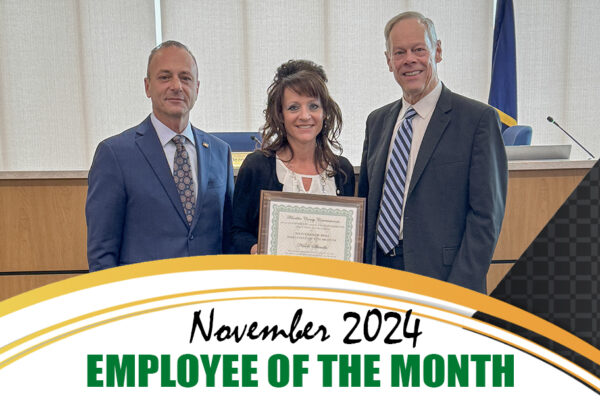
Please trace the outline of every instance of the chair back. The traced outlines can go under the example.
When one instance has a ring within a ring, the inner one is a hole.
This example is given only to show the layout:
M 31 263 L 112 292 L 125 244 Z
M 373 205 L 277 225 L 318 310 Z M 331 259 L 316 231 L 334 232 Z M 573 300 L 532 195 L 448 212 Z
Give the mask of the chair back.
M 532 134 L 532 130 L 531 126 L 520 125 L 516 125 L 506 129 L 502 134 L 503 139 L 505 146 L 529 145 L 531 144 Z
M 211 134 L 224 141 L 230 145 L 232 152 L 251 152 L 260 147 L 259 143 L 261 139 L 261 136 L 259 132 L 213 132 Z

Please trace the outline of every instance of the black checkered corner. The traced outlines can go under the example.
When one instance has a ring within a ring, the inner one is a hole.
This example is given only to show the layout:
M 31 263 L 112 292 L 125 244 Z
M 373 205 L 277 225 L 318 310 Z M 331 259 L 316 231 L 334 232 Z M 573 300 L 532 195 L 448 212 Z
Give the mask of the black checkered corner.
M 529 247 L 504 279 L 491 294 L 491 296 L 528 311 L 572 333 L 595 347 L 600 349 L 600 162 L 597 162 L 540 234 Z M 600 378 L 600 366 L 544 337 L 517 326 L 478 312 L 475 317 L 516 333 L 533 341 L 571 360 Z

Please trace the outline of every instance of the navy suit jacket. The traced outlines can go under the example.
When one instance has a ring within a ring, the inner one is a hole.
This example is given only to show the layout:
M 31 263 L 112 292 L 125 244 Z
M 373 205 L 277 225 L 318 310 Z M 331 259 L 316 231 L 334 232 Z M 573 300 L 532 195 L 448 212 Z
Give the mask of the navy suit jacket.
M 121 265 L 153 260 L 187 256 L 221 254 L 229 251 L 232 208 L 233 178 L 230 149 L 226 143 L 204 132 L 193 127 L 198 161 L 197 198 L 194 219 L 190 227 L 186 221 L 173 176 L 157 134 L 149 116 L 139 125 L 107 139 L 98 145 L 89 174 L 86 213 L 88 232 L 88 245 L 87 252 L 90 271 L 98 270 Z
M 487 105 L 453 93 L 444 86 L 425 133 L 412 174 L 404 211 L 403 242 L 405 270 L 443 280 L 484 293 L 486 289 L 486 276 L 500 231 L 505 208 L 508 175 L 506 155 L 496 111 Z M 399 100 L 372 112 L 367 120 L 359 183 L 358 195 L 367 198 L 365 245 L 365 262 L 376 263 L 376 230 L 389 147 L 394 128 L 402 104 Z

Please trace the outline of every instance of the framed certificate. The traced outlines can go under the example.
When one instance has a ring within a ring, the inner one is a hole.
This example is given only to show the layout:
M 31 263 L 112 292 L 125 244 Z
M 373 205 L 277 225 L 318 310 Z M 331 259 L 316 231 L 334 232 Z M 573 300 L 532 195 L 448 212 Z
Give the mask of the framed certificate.
M 283 255 L 293 255 L 345 260 L 362 262 L 364 234 L 365 198 L 331 196 L 270 191 L 261 191 L 261 200 L 259 224 L 258 249 L 258 254 Z

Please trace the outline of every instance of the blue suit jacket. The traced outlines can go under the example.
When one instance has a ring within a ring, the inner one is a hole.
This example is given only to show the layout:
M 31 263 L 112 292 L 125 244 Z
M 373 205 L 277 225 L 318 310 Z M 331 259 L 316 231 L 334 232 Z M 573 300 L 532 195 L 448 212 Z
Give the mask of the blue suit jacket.
M 233 173 L 229 146 L 222 141 L 202 131 L 192 127 L 195 136 L 198 164 L 197 198 L 194 219 L 190 227 L 187 223 L 171 171 L 155 129 L 149 116 L 139 125 L 107 139 L 99 144 L 89 173 L 86 212 L 88 231 L 88 245 L 87 252 L 90 271 L 98 270 L 125 264 L 168 258 L 226 253 L 230 245 L 230 236 L 233 184 Z
M 504 213 L 508 178 L 506 154 L 501 135 L 498 117 L 494 109 L 484 104 L 453 93 L 444 86 L 425 133 L 412 174 L 404 212 L 404 235 L 403 242 L 405 270 L 447 281 L 484 293 L 486 289 L 486 276 L 499 234 Z M 388 152 L 393 131 L 402 104 L 400 100 L 372 112 L 368 117 L 360 173 L 358 195 L 367 198 L 365 245 L 365 262 L 376 263 L 376 226 L 380 205 Z

